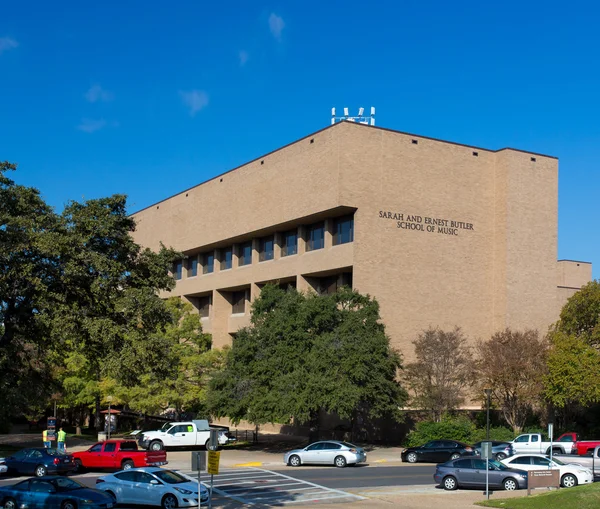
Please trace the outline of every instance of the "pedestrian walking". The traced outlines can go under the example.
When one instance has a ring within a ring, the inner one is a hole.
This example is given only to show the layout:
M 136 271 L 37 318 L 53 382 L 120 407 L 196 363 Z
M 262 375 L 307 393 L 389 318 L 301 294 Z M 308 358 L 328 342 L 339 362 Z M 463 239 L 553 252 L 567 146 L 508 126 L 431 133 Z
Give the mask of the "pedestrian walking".
M 46 428 L 42 433 L 43 444 L 45 448 L 50 448 L 51 444 L 49 440 L 48 439 L 48 431 Z
M 66 437 L 66 432 L 64 432 L 62 427 L 61 427 L 58 432 L 57 437 L 57 446 L 58 450 L 65 451 L 66 453 L 66 442 L 65 444 Z

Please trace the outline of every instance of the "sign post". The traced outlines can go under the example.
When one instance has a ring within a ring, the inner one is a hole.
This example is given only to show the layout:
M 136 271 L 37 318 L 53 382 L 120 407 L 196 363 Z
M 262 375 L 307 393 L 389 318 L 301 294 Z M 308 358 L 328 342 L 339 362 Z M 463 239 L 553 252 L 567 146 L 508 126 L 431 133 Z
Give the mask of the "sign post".
M 548 434 L 550 442 L 550 462 L 549 469 L 552 468 L 553 445 L 553 424 L 551 421 L 548 425 Z
M 486 471 L 486 488 L 485 493 L 488 501 L 490 496 L 489 485 L 489 461 L 492 457 L 492 442 L 485 441 L 481 443 L 481 447 L 482 455 L 484 459 Z
M 212 509 L 212 499 L 214 479 L 214 475 L 218 475 L 219 469 L 220 452 L 217 451 L 218 447 L 218 430 L 214 429 L 211 429 L 210 432 L 209 444 L 208 449 L 208 472 L 211 476 L 210 481 L 209 504 L 209 509 Z
M 47 420 L 47 437 L 48 441 L 53 442 L 51 441 L 56 441 L 56 417 L 48 417 Z

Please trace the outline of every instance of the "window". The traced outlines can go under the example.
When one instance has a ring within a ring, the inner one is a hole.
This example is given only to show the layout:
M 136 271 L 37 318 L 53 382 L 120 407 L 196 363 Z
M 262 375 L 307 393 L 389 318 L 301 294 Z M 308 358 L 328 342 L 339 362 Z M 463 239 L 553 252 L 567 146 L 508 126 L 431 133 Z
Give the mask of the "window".
M 243 266 L 248 265 L 252 263 L 252 242 L 250 241 L 239 245 L 239 266 Z
M 206 274 L 213 273 L 214 269 L 214 252 L 209 252 L 211 253 L 204 253 L 202 256 L 202 268 L 203 274 Z
M 509 463 L 513 464 L 527 465 L 531 464 L 529 456 L 526 456 L 522 457 L 516 458 Z
M 465 468 L 469 469 L 473 468 L 472 463 L 470 459 L 462 459 L 454 462 L 454 467 L 459 468 Z
M 33 449 L 29 454 L 27 458 L 29 460 L 31 459 L 36 460 L 41 459 L 43 456 L 41 452 L 37 450 Z
M 328 277 L 320 278 L 318 285 L 317 292 L 321 295 L 328 295 L 333 294 L 338 291 L 341 287 L 345 286 L 352 287 L 352 273 L 343 273 L 341 274 L 333 275 Z
M 89 449 L 89 452 L 101 452 L 102 448 L 102 443 L 97 443 L 99 444 L 96 444 Z
M 122 481 L 135 482 L 136 480 L 136 472 L 134 471 L 125 471 L 113 475 L 115 476 L 115 477 Z
M 179 261 L 174 262 L 172 271 L 174 279 L 178 280 L 182 279 L 182 272 L 183 264 L 182 260 L 177 260 Z
M 540 457 L 535 457 L 535 455 L 532 459 L 533 465 L 550 466 L 551 464 L 549 459 Z
M 210 311 L 211 295 L 206 295 L 208 296 L 199 297 L 197 300 L 197 306 L 199 313 L 200 317 L 206 318 L 209 317 Z
M 241 314 L 245 313 L 246 292 L 247 291 L 244 290 L 240 291 L 232 292 L 232 314 Z
M 261 239 L 259 249 L 259 261 L 263 261 L 272 260 L 274 257 L 274 240 L 273 236 L 269 236 L 271 237 L 266 237 Z
M 536 435 L 532 435 L 531 438 L 531 442 L 537 442 L 539 441 L 539 437 Z
M 220 269 L 223 270 L 227 270 L 232 268 L 232 248 L 230 247 L 221 250 L 220 265 Z
M 449 441 L 442 441 L 441 443 L 441 447 L 448 448 L 457 448 L 458 446 L 459 445 L 455 442 Z
M 193 277 L 197 276 L 198 258 L 197 256 L 194 256 L 187 259 L 187 276 L 189 277 Z
M 353 242 L 353 229 L 354 231 L 353 217 L 349 217 L 339 218 L 334 221 L 333 245 L 338 245 Z
M 132 441 L 124 441 L 120 443 L 120 451 L 136 451 L 138 450 L 137 443 Z
M 514 442 L 519 443 L 524 443 L 529 442 L 529 435 L 519 435 L 514 441 Z
M 322 450 L 324 445 L 324 443 L 320 442 L 318 443 L 316 443 L 306 448 L 307 451 L 311 451 Z
M 116 443 L 112 442 L 108 442 L 110 443 L 105 443 L 104 452 L 114 452 L 116 449 Z
M 31 480 L 30 491 L 38 493 L 50 493 L 55 491 L 55 490 L 51 483 L 46 481 L 35 480 Z
M 342 446 L 339 444 L 331 442 L 326 442 L 323 447 L 323 450 L 336 450 L 341 449 Z
M 292 230 L 282 234 L 282 256 L 288 256 L 297 254 L 297 230 Z
M 472 460 L 473 464 L 473 468 L 475 469 L 484 470 L 486 469 L 486 461 L 481 459 L 474 459 Z
M 155 479 L 156 478 L 148 473 L 140 471 L 137 471 L 137 473 L 136 482 L 140 483 L 149 484 L 153 481 L 156 483 L 161 484 Z
M 321 249 L 324 247 L 324 225 L 321 221 L 320 223 L 314 224 L 307 227 L 306 241 L 307 241 L 306 247 L 307 251 L 311 251 Z

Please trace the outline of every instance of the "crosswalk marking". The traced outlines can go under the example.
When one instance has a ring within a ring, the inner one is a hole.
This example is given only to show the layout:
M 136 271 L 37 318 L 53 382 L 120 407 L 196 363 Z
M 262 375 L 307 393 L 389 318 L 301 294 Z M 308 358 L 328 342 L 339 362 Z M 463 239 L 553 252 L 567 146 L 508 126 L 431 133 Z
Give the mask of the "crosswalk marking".
M 221 497 L 226 497 L 244 504 L 251 505 L 275 503 L 288 505 L 295 504 L 299 505 L 326 502 L 338 503 L 365 500 L 366 497 L 330 488 L 280 473 L 256 467 L 243 467 L 232 469 L 222 469 L 219 474 L 214 477 L 213 492 Z M 183 471 L 181 473 L 193 480 L 197 480 L 197 472 Z M 202 481 L 206 486 L 206 474 L 202 474 Z

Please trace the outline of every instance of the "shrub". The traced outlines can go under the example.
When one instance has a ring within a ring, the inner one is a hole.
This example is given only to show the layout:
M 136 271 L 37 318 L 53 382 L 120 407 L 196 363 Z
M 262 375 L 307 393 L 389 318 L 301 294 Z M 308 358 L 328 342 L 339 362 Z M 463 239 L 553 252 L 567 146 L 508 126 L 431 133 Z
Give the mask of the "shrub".
M 477 428 L 473 422 L 464 416 L 454 417 L 446 415 L 442 418 L 441 422 L 429 421 L 422 421 L 417 424 L 414 430 L 410 431 L 406 440 L 406 446 L 411 447 L 421 445 L 431 440 L 445 439 L 461 441 L 470 444 L 484 440 L 486 437 L 486 428 Z M 514 439 L 514 433 L 510 429 L 503 427 L 492 427 L 490 430 L 490 440 L 505 441 L 510 441 Z

